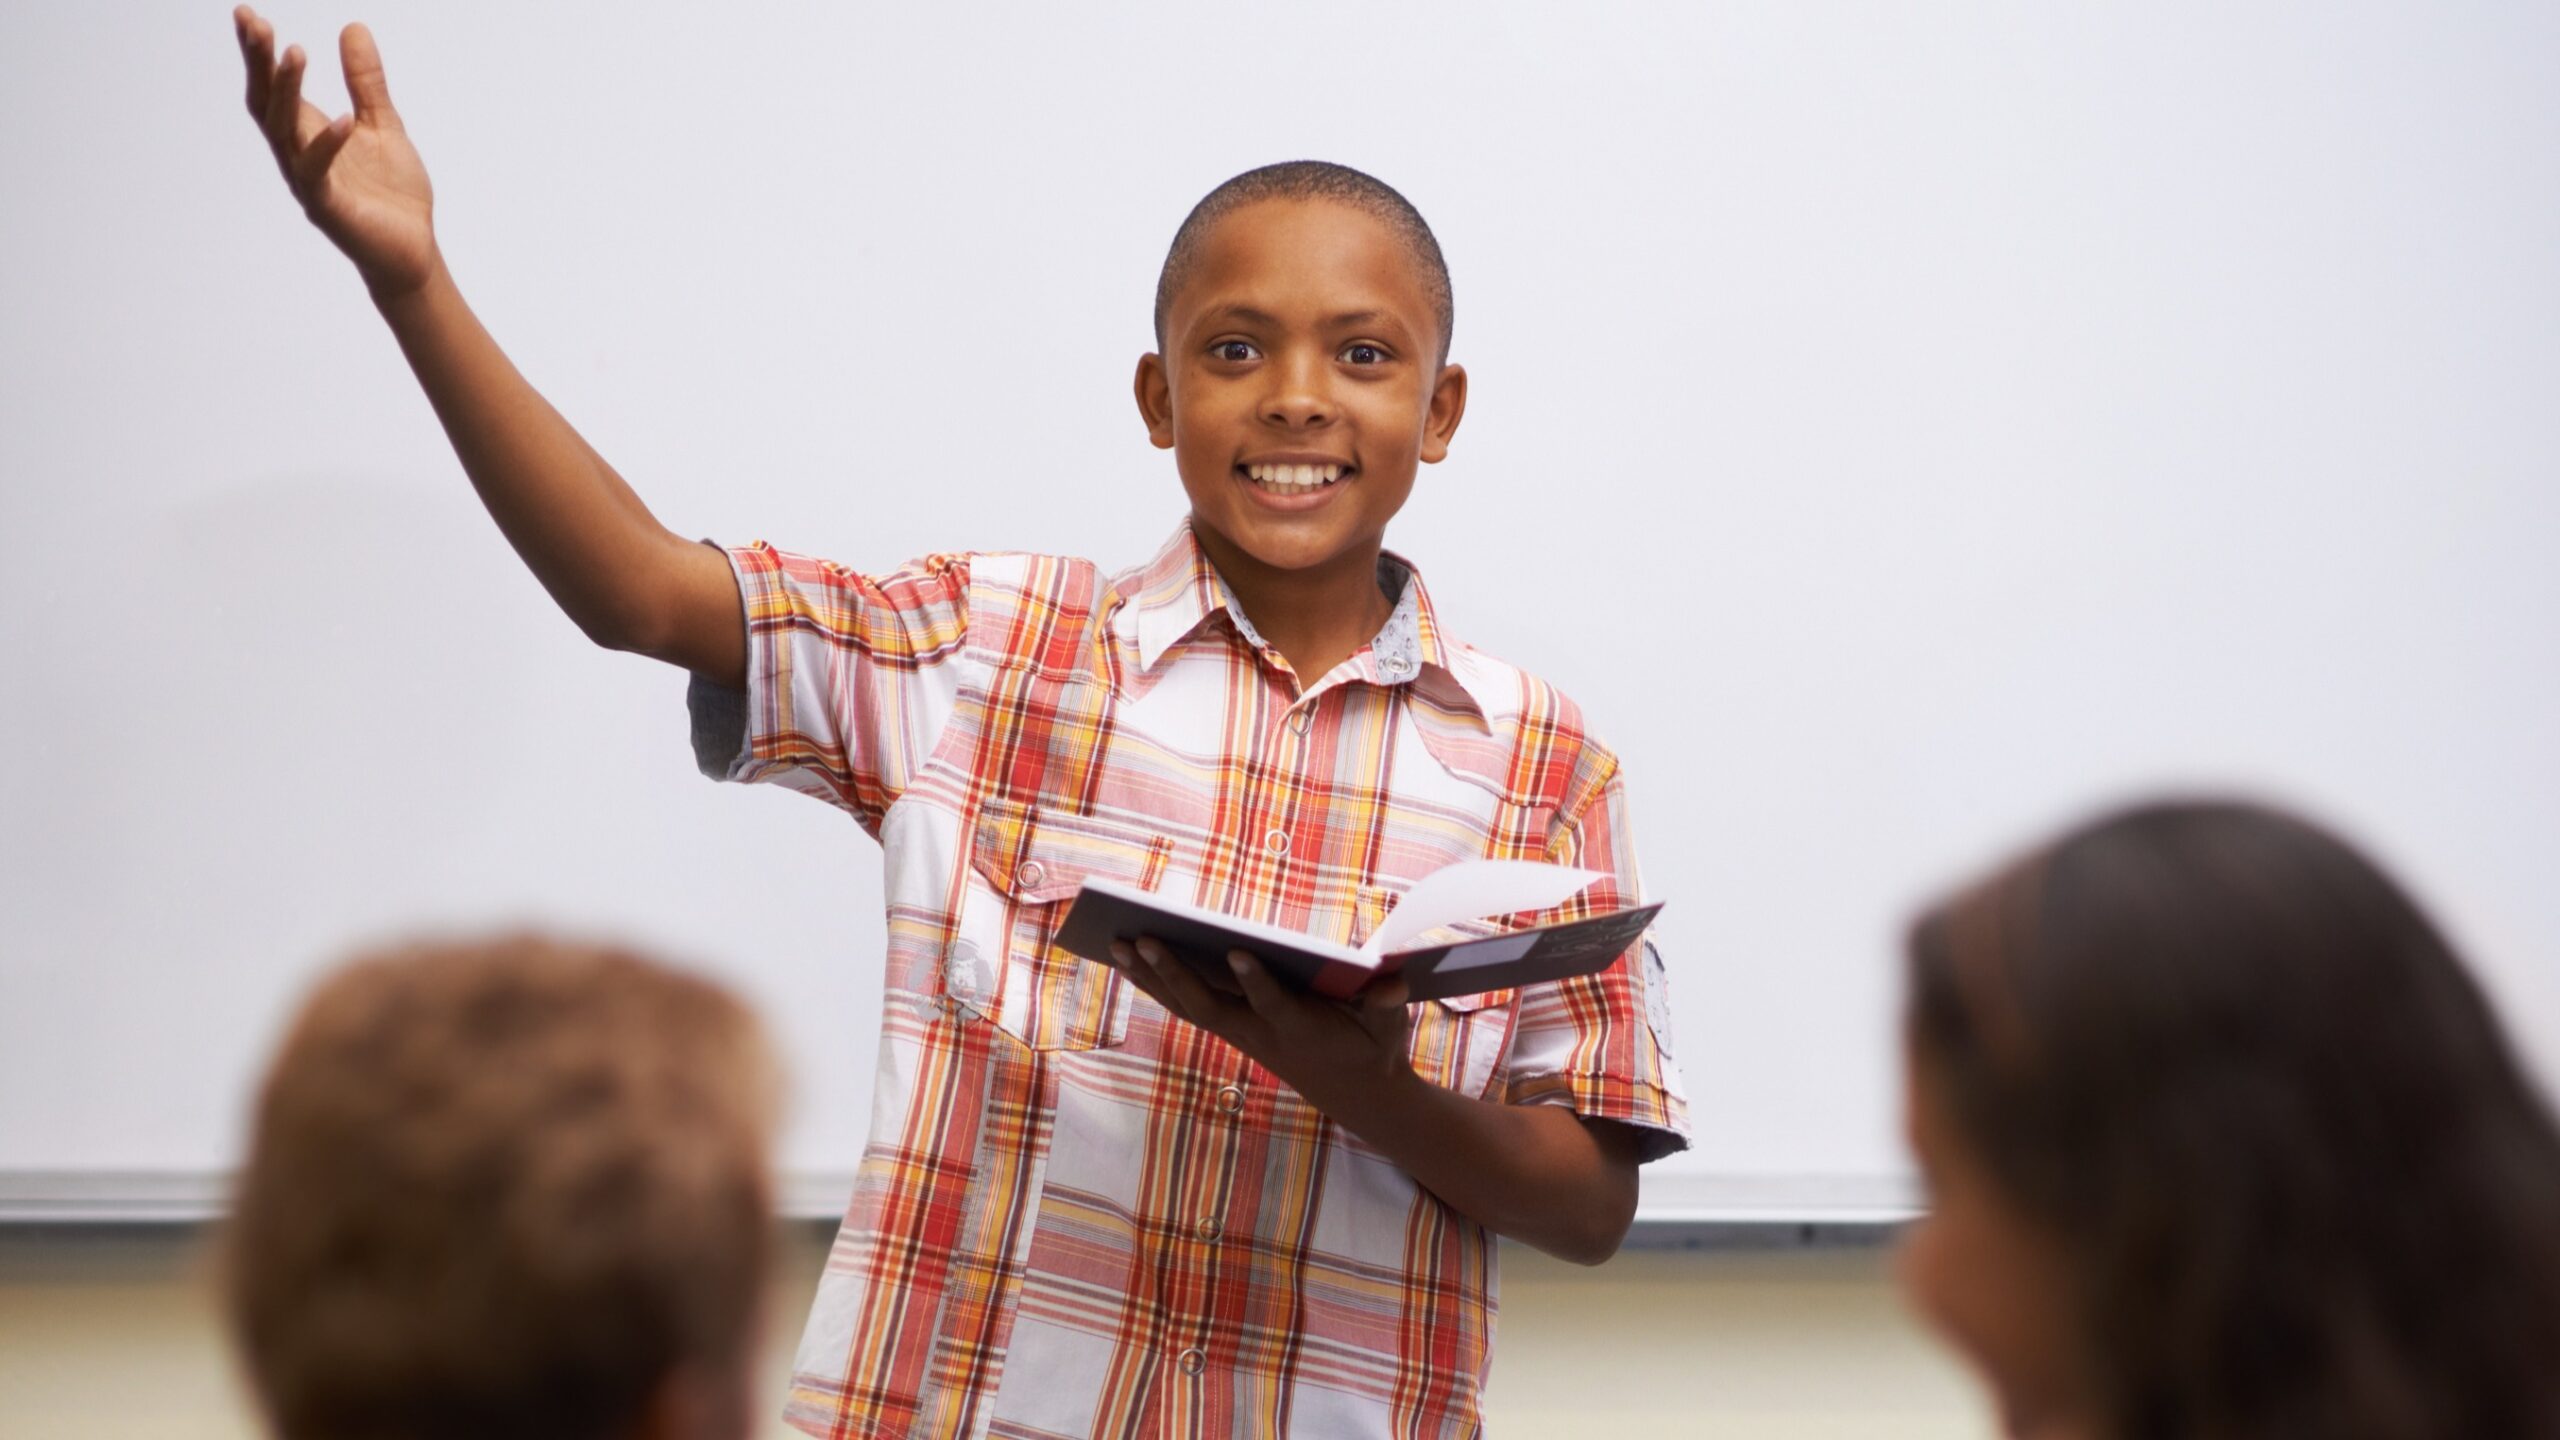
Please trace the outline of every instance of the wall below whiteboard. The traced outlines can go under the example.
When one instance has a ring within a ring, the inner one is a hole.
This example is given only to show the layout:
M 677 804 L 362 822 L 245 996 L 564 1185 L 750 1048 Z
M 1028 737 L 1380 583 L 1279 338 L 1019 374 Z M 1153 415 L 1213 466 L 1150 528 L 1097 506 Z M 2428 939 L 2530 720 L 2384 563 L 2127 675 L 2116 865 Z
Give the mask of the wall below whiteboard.
M 1501 1316 L 1486 1404 L 1487 1432 L 1499 1436 L 1627 1436 L 1658 1440 L 1747 1435 L 1753 1440 L 1822 1440 L 1887 1434 L 1898 1440 L 1978 1440 L 1995 1432 L 1977 1389 L 1948 1353 L 1923 1336 L 1891 1284 L 1885 1255 L 1871 1246 L 1649 1253 L 1588 1270 L 1509 1246 L 1502 1253 Z M 0 1230 L 0 1435 L 39 1435 L 51 1440 L 255 1440 L 263 1434 L 240 1391 L 207 1279 L 203 1232 L 186 1227 Z M 767 1314 L 762 1396 L 780 1396 L 828 1242 L 825 1226 L 791 1226 Z M 759 1440 L 796 1440 L 770 1400 L 760 1402 Z

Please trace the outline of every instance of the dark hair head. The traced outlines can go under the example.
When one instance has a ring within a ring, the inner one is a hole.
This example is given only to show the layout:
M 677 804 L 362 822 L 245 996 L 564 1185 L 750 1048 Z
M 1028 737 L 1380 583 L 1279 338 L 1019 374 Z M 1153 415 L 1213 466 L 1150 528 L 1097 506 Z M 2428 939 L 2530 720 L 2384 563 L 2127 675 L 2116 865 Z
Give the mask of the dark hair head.
M 622 953 L 521 937 L 487 944 L 421 947 L 362 959 L 321 982 L 292 1026 L 265 1080 L 223 1250 L 223 1298 L 253 1386 L 284 1440 L 594 1440 L 625 1433 L 678 1367 L 743 1380 L 771 1231 L 767 1157 L 778 1089 L 761 1029 L 743 1005 L 719 987 Z
M 1434 233 L 1418 211 L 1398 190 L 1363 172 L 1331 162 L 1300 160 L 1267 165 L 1229 178 L 1201 199 L 1178 228 L 1160 273 L 1154 305 L 1154 331 L 1159 350 L 1165 345 L 1166 327 L 1174 297 L 1188 279 L 1205 239 L 1217 222 L 1238 209 L 1265 200 L 1325 200 L 1351 206 L 1385 223 L 1403 240 L 1419 272 L 1439 332 L 1438 363 L 1446 363 L 1454 324 L 1454 301 L 1449 272 Z
M 2304 821 L 2245 803 L 2149 804 L 2088 824 L 1922 916 L 1909 935 L 1908 1027 L 1916 1063 L 1933 1070 L 1954 1123 L 2001 1190 L 2063 1243 L 2103 1413 L 2117 1437 L 2551 1437 L 2560 1424 L 2560 1137 L 2474 981 L 2413 901 L 2355 849 Z

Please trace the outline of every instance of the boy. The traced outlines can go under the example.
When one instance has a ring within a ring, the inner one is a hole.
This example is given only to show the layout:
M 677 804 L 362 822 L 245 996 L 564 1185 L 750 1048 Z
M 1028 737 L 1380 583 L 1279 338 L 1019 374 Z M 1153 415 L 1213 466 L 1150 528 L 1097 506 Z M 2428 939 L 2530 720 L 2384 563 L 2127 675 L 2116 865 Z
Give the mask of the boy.
M 351 26 L 343 43 L 356 112 L 331 123 L 297 97 L 302 63 L 242 11 L 252 103 L 306 212 L 358 265 L 495 519 L 565 610 L 595 639 L 689 669 L 699 758 L 717 777 L 788 784 L 844 808 L 884 843 L 889 937 L 875 1126 L 803 1346 L 788 1416 L 814 1433 L 844 1435 L 1472 1435 L 1491 1332 L 1495 1231 L 1590 1264 L 1614 1252 L 1632 1215 L 1638 1161 L 1684 1144 L 1685 1107 L 1647 1010 L 1661 976 L 1643 960 L 1573 983 L 1406 1007 L 1393 990 L 1353 1008 L 1281 991 L 1244 955 L 1231 993 L 1211 990 L 1148 944 L 1095 967 L 1048 944 L 1066 904 L 1087 877 L 1123 879 L 1267 922 L 1358 940 L 1419 875 L 1481 855 L 1578 864 L 1614 875 L 1579 904 L 1606 907 L 1634 894 L 1617 763 L 1551 688 L 1447 638 L 1413 569 L 1381 546 L 1420 464 L 1441 460 L 1464 410 L 1466 373 L 1446 360 L 1452 305 L 1436 241 L 1402 196 L 1357 171 L 1304 163 L 1248 173 L 1214 191 L 1181 227 L 1158 287 L 1159 352 L 1140 359 L 1135 396 L 1152 443 L 1172 450 L 1192 513 L 1148 565 L 1111 577 L 1085 562 L 1024 555 L 937 556 L 877 578 L 753 545 L 722 553 L 670 533 L 512 370 L 466 309 L 435 251 L 424 171 L 401 135 L 370 38 Z
M 232 1329 L 261 1404 L 282 1440 L 400 1437 L 404 1440 L 639 1440 L 645 1437 L 739 1440 L 753 1431 L 749 1394 L 772 1223 L 767 1159 L 777 1078 L 754 1017 L 722 989 L 622 954 L 528 939 L 375 955 L 325 979 L 306 1002 L 267 1074 L 223 1249 L 223 1291 Z

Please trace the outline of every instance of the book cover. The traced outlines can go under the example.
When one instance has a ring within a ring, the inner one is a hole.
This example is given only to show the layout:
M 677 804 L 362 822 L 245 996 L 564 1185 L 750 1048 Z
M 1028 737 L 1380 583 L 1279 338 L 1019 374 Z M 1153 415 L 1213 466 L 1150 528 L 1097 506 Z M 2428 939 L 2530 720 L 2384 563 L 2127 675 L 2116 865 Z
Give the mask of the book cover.
M 1351 946 L 1192 906 L 1131 886 L 1099 879 L 1085 881 L 1054 938 L 1056 945 L 1091 961 L 1109 964 L 1112 941 L 1153 937 L 1215 987 L 1231 993 L 1235 987 L 1225 956 L 1234 948 L 1250 951 L 1283 983 L 1348 1000 L 1389 975 L 1404 978 L 1413 999 L 1423 1000 L 1506 989 L 1600 971 L 1633 946 L 1662 907 L 1657 902 L 1474 938 L 1424 938 L 1450 925 L 1559 906 L 1604 876 L 1600 873 L 1532 861 L 1465 861 L 1429 874 L 1407 891 L 1363 946 Z

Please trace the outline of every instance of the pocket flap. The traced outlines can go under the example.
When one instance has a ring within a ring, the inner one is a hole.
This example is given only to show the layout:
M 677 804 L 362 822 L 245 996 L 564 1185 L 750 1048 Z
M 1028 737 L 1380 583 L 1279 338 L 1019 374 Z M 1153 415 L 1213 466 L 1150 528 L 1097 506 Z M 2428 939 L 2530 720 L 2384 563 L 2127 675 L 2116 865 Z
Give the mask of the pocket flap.
M 1026 904 L 1070 899 L 1087 879 L 1104 879 L 1152 890 L 1160 880 L 1172 851 L 1170 839 L 1133 826 L 1006 801 L 989 800 L 979 808 L 971 856 L 972 864 L 995 888 Z

